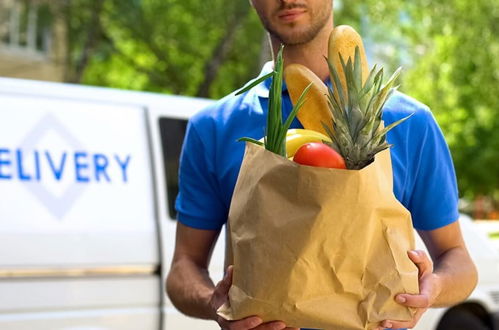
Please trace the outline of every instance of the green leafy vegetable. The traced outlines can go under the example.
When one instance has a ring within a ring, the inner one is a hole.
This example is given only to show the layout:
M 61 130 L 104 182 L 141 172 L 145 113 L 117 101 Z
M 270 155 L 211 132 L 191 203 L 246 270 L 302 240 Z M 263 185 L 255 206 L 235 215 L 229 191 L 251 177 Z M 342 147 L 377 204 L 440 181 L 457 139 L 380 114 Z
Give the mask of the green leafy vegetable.
M 265 131 L 264 143 L 251 138 L 241 138 L 237 141 L 245 141 L 264 146 L 268 150 L 286 158 L 286 133 L 295 117 L 305 101 L 305 96 L 312 85 L 311 83 L 305 88 L 289 115 L 283 124 L 282 117 L 282 91 L 283 69 L 283 46 L 281 46 L 276 59 L 274 70 L 270 73 L 254 81 L 239 91 L 236 95 L 243 93 L 257 85 L 271 76 L 272 80 L 269 92 L 269 102 L 267 116 L 267 124 Z

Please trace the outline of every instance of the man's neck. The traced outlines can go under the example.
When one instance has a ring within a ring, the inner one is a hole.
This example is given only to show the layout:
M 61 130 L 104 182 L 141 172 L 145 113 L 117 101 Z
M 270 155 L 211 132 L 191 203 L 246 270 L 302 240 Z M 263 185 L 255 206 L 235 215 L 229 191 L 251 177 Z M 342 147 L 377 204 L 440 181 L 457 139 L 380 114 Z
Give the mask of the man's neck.
M 327 26 L 311 41 L 305 44 L 293 45 L 286 45 L 283 52 L 284 66 L 295 63 L 304 65 L 317 75 L 321 80 L 325 81 L 329 75 L 329 71 L 327 63 L 324 57 L 328 55 L 328 41 L 330 33 L 332 30 L 332 23 L 331 26 Z M 271 37 L 272 46 L 275 56 L 280 46 L 279 41 Z

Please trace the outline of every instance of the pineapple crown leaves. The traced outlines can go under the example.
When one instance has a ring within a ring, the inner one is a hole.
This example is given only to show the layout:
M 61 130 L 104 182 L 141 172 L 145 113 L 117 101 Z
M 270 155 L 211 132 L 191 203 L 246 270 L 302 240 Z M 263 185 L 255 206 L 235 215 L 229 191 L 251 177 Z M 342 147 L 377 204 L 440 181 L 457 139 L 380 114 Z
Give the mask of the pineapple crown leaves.
M 371 70 L 364 84 L 362 82 L 362 72 L 360 50 L 356 46 L 354 60 L 350 58 L 345 62 L 340 53 L 340 63 L 343 70 L 346 86 L 342 86 L 339 74 L 333 64 L 327 59 L 331 80 L 335 93 L 332 88 L 328 88 L 328 104 L 333 117 L 332 122 L 322 124 L 332 141 L 330 145 L 344 157 L 349 169 L 359 169 L 372 162 L 375 154 L 391 146 L 386 141 L 387 132 L 410 117 L 408 116 L 391 124 L 380 130 L 382 119 L 382 110 L 387 100 L 398 87 L 394 85 L 401 72 L 401 68 L 397 69 L 387 82 L 383 84 L 384 72 L 382 68 L 378 69 L 376 65 Z
M 265 131 L 264 141 L 263 143 L 255 139 L 246 137 L 238 139 L 238 141 L 245 141 L 264 146 L 268 150 L 286 158 L 286 137 L 287 131 L 298 112 L 305 102 L 307 93 L 312 86 L 311 82 L 303 91 L 284 123 L 282 121 L 282 95 L 283 69 L 283 48 L 282 44 L 277 55 L 275 63 L 274 70 L 268 74 L 263 76 L 246 86 L 236 93 L 236 95 L 242 94 L 272 76 L 272 80 L 269 92 L 269 101 Z

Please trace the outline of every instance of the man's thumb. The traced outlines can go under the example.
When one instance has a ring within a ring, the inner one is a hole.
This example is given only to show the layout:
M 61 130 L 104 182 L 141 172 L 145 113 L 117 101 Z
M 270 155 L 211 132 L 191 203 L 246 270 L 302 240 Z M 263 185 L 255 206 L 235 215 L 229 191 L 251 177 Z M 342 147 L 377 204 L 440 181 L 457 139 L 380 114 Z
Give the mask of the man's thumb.
M 223 279 L 219 282 L 219 289 L 225 293 L 229 293 L 228 292 L 232 284 L 233 267 L 232 265 L 228 267 Z

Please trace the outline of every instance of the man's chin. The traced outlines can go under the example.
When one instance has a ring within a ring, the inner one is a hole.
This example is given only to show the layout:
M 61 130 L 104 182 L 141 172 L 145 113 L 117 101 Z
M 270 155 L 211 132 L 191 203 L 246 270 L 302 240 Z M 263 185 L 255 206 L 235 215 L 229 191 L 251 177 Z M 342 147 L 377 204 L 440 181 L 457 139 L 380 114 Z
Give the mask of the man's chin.
M 266 28 L 275 39 L 279 40 L 282 44 L 287 45 L 298 45 L 305 44 L 311 41 L 318 35 L 325 24 L 312 24 L 305 20 L 303 21 L 287 24 L 284 26 L 266 26 Z
M 273 34 L 279 41 L 285 45 L 290 45 L 288 46 L 304 44 L 309 42 L 314 39 L 314 37 L 318 34 L 314 33 L 310 33 L 309 31 L 301 31 L 291 32 L 287 31 L 289 32 L 278 34 Z

